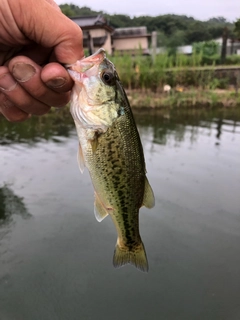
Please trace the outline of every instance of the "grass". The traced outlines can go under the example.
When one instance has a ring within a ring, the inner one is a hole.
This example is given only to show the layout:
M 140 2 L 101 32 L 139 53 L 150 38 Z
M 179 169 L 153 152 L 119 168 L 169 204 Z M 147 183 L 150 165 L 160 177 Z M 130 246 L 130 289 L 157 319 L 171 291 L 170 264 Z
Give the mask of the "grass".
M 166 54 L 157 55 L 153 61 L 150 56 L 143 56 L 140 54 L 135 56 L 131 56 L 127 54 L 123 55 L 117 53 L 109 59 L 114 63 L 122 83 L 125 88 L 130 89 L 152 90 L 154 92 L 161 92 L 164 85 L 167 84 L 174 88 L 177 86 L 205 88 L 209 89 L 213 88 L 217 88 L 221 89 L 226 88 L 231 84 L 236 83 L 237 75 L 240 75 L 240 66 L 235 65 L 231 66 L 216 66 L 214 59 L 211 65 L 202 65 L 203 57 L 201 53 L 188 56 L 181 54 L 177 54 L 174 56 L 169 56 Z
M 207 59 L 213 64 L 207 65 L 202 65 L 206 58 L 200 53 L 195 53 L 190 56 L 179 54 L 172 56 L 165 54 L 157 55 L 153 61 L 150 57 L 142 56 L 141 53 L 135 56 L 117 54 L 109 59 L 114 63 L 122 83 L 127 92 L 131 106 L 134 108 L 146 107 L 157 108 L 163 108 L 168 107 L 172 108 L 185 107 L 194 107 L 198 108 L 201 106 L 208 107 L 227 107 L 240 106 L 240 97 L 236 92 L 236 83 L 240 88 L 240 65 L 215 65 L 219 61 L 212 59 Z M 166 84 L 170 85 L 171 89 L 170 93 L 163 92 L 163 88 Z M 237 58 L 235 57 L 235 63 Z
M 200 90 L 197 88 L 192 88 L 182 92 L 177 92 L 175 91 L 170 94 L 164 93 L 160 94 L 151 92 L 144 92 L 141 90 L 127 90 L 127 94 L 130 104 L 132 108 L 190 108 L 199 108 L 206 107 L 204 108 L 223 107 L 233 107 L 240 106 L 240 96 L 236 96 L 235 92 L 231 90 Z
M 195 54 L 188 56 L 181 54 L 174 56 L 169 56 L 166 54 L 157 55 L 153 62 L 150 56 L 142 56 L 141 52 L 135 56 L 115 54 L 114 56 L 109 57 L 114 64 L 129 98 L 130 104 L 133 108 L 180 108 L 188 107 L 192 108 L 207 107 L 231 107 L 240 106 L 240 92 L 238 96 L 234 87 L 237 82 L 240 89 L 240 65 L 231 65 L 217 66 L 214 59 L 212 65 L 202 66 L 203 57 L 202 54 Z M 52 115 L 56 119 L 61 118 L 64 114 L 64 112 L 69 113 L 68 108 L 64 108 L 62 112 L 51 112 L 48 117 Z M 172 88 L 169 94 L 163 92 L 163 86 L 168 83 Z M 236 56 L 228 59 L 229 65 L 231 61 L 240 63 L 240 57 Z M 38 125 L 42 124 L 40 119 Z

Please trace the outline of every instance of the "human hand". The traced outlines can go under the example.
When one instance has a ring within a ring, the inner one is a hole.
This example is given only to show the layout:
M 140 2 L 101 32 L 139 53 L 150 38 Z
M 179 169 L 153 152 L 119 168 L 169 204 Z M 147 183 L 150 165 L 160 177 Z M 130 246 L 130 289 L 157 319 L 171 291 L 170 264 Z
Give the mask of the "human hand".
M 71 64 L 83 57 L 82 33 L 80 28 L 63 14 L 53 0 L 0 0 L 0 112 L 10 121 L 22 121 L 28 118 L 31 114 L 40 115 L 47 113 L 51 106 L 59 107 L 66 105 L 70 98 L 70 93 L 73 83 L 67 71 L 61 64 Z

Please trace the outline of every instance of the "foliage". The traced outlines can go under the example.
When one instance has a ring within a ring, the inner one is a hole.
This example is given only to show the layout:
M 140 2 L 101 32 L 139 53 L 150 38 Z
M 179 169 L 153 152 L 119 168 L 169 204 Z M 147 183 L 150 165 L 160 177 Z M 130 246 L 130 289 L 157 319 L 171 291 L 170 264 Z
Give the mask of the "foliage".
M 227 89 L 230 85 L 234 85 L 236 82 L 236 73 L 234 69 L 230 71 L 226 68 L 220 66 L 219 71 L 215 65 L 220 63 L 220 55 L 203 56 L 202 52 L 197 53 L 196 50 L 190 57 L 183 54 L 177 53 L 174 55 L 169 55 L 168 52 L 157 55 L 153 61 L 151 57 L 143 56 L 140 51 L 138 55 L 132 56 L 127 54 L 123 55 L 117 53 L 113 56 L 111 56 L 111 60 L 115 65 L 122 83 L 125 88 L 132 89 L 150 90 L 156 92 L 162 91 L 165 84 L 169 85 L 173 88 L 180 88 L 179 91 L 184 90 L 184 88 L 195 87 L 205 89 Z M 240 56 L 235 56 L 236 62 L 240 62 Z
M 145 90 L 149 89 L 155 91 L 162 90 L 164 84 L 168 84 L 174 88 L 178 87 L 182 88 L 191 86 L 195 87 L 219 89 L 228 87 L 230 81 L 228 77 L 218 78 L 214 70 L 215 66 L 220 64 L 221 61 L 218 44 L 211 40 L 215 38 L 222 37 L 224 30 L 228 30 L 228 34 L 232 34 L 234 29 L 234 25 L 230 23 L 223 17 L 215 17 L 205 21 L 195 20 L 194 18 L 183 15 L 176 15 L 170 14 L 152 17 L 153 16 L 144 16 L 132 17 L 122 14 L 116 14 L 112 15 L 99 11 L 94 11 L 87 7 L 81 7 L 71 4 L 60 5 L 61 10 L 68 16 L 86 16 L 99 14 L 103 14 L 113 28 L 124 27 L 129 27 L 146 26 L 149 32 L 157 31 L 158 37 L 158 46 L 167 48 L 166 52 L 161 53 L 155 57 L 154 61 L 149 57 L 143 57 L 141 52 L 133 56 L 116 52 L 111 59 L 116 66 L 121 80 L 125 87 L 130 89 L 139 88 Z M 182 45 L 192 44 L 194 43 L 192 56 L 188 56 L 178 53 L 176 48 Z M 226 64 L 239 64 L 240 60 L 239 56 L 230 56 L 226 58 Z M 240 29 L 240 19 L 235 24 L 235 32 Z M 201 66 L 210 66 L 203 68 Z
M 175 30 L 173 34 L 169 37 L 168 36 L 165 42 L 168 49 L 168 54 L 170 55 L 174 55 L 177 53 L 177 49 L 178 47 L 183 45 L 186 43 L 185 36 L 185 32 L 182 30 Z
M 194 42 L 208 41 L 222 36 L 224 27 L 228 27 L 230 32 L 234 29 L 234 25 L 226 20 L 224 17 L 215 17 L 206 21 L 202 21 L 183 15 L 168 14 L 155 16 L 146 16 L 130 17 L 129 15 L 119 14 L 110 15 L 102 11 L 96 11 L 92 10 L 88 7 L 81 7 L 71 4 L 64 4 L 59 6 L 64 13 L 69 16 L 81 16 L 103 14 L 113 28 L 128 27 L 146 26 L 148 31 L 149 32 L 156 31 L 164 36 L 171 43 L 178 41 L 179 45 L 190 44 Z M 181 35 L 179 39 L 177 37 Z
M 101 11 L 94 11 L 88 7 L 85 6 L 81 8 L 73 4 L 68 4 L 66 3 L 59 6 L 62 12 L 69 17 L 74 16 L 89 16 L 99 14 L 104 12 Z
M 197 53 L 203 52 L 201 53 L 205 56 L 212 56 L 218 54 L 219 54 L 220 47 L 218 43 L 214 41 L 207 41 L 203 42 L 198 42 L 193 44 L 193 51 L 195 51 Z
M 131 107 L 135 109 L 150 107 L 148 110 L 148 113 L 152 108 L 156 110 L 155 108 L 166 108 L 175 109 L 180 107 L 182 113 L 185 108 L 191 107 L 191 110 L 196 107 L 198 111 L 199 109 L 205 107 L 209 108 L 220 107 L 240 107 L 240 98 L 236 96 L 236 92 L 233 91 L 213 89 L 208 90 L 204 89 L 204 90 L 197 88 L 190 88 L 185 91 L 181 92 L 173 91 L 168 94 L 164 93 L 160 94 L 159 92 L 155 93 L 149 91 L 143 92 L 140 90 L 131 90 L 128 94 Z
M 240 19 L 239 19 L 235 22 L 234 27 L 234 31 L 239 38 L 240 36 Z
M 225 60 L 225 64 L 228 65 L 240 65 L 240 55 L 228 55 Z
M 131 27 L 132 25 L 132 18 L 131 20 L 130 16 L 121 14 L 107 15 L 105 14 L 104 16 L 109 20 L 112 27 L 116 28 Z
M 66 4 L 62 5 L 60 5 L 60 6 L 62 13 L 69 17 L 71 17 L 75 15 L 75 11 L 72 9 L 70 5 Z

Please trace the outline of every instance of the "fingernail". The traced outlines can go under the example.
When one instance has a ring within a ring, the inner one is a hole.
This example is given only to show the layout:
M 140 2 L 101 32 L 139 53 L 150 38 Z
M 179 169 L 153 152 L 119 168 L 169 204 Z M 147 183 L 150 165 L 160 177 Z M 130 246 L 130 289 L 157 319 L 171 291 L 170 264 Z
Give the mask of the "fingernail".
M 60 88 L 66 83 L 66 79 L 62 77 L 57 77 L 53 79 L 52 79 L 47 82 L 46 83 L 47 86 L 51 88 Z
M 13 68 L 12 72 L 15 79 L 20 82 L 25 82 L 32 78 L 36 72 L 36 70 L 32 65 L 23 63 L 16 63 Z
M 15 80 L 11 75 L 10 73 L 6 73 L 8 74 L 3 74 L 0 78 L 0 90 L 5 91 L 11 91 L 17 86 L 17 82 Z

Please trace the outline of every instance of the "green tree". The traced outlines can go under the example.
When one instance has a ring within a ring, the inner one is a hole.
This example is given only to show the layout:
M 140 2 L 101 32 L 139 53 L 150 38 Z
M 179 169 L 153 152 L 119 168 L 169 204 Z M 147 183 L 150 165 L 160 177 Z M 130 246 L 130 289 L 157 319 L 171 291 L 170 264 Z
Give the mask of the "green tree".
M 121 14 L 116 14 L 112 15 L 105 15 L 105 16 L 109 21 L 111 26 L 115 28 L 130 27 L 132 26 L 132 18 L 131 20 L 130 16 Z
M 66 15 L 70 17 L 73 16 L 89 16 L 99 14 L 104 12 L 101 11 L 95 11 L 90 8 L 85 6 L 83 7 L 79 7 L 73 4 L 67 4 L 67 3 L 59 6 L 62 12 Z
M 62 12 L 62 13 L 69 17 L 71 17 L 75 15 L 74 9 L 73 11 L 70 6 L 71 5 L 65 4 L 61 5 L 60 4 L 60 8 Z
M 238 38 L 239 36 L 240 38 L 240 19 L 239 19 L 235 22 L 234 27 L 234 31 Z
M 205 56 L 211 56 L 216 55 L 220 52 L 219 51 L 220 48 L 218 43 L 214 41 L 205 41 L 207 42 L 202 42 L 194 43 L 193 46 L 193 51 L 196 53 L 201 53 Z
M 224 28 L 228 27 L 230 37 L 235 27 L 236 32 L 240 38 L 240 24 L 239 20 L 235 22 L 235 25 L 229 22 L 223 17 L 214 17 L 206 21 L 201 21 L 185 15 L 178 15 L 170 14 L 154 16 L 146 16 L 130 17 L 129 15 L 119 14 L 110 15 L 102 11 L 95 11 L 88 7 L 79 7 L 73 4 L 65 4 L 59 5 L 64 14 L 70 17 L 75 16 L 89 16 L 99 14 L 103 14 L 105 17 L 114 28 L 146 26 L 149 33 L 156 31 L 160 34 L 162 39 L 167 38 L 168 42 L 176 45 L 189 44 L 196 42 L 200 42 L 207 41 L 221 37 L 222 37 Z M 180 36 L 179 39 L 176 37 Z

